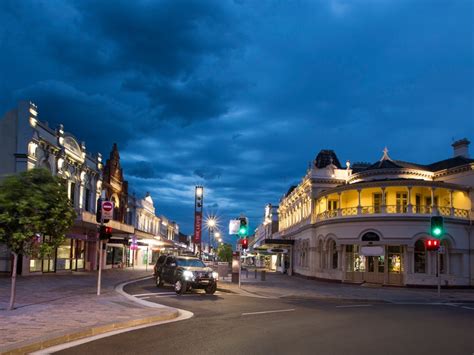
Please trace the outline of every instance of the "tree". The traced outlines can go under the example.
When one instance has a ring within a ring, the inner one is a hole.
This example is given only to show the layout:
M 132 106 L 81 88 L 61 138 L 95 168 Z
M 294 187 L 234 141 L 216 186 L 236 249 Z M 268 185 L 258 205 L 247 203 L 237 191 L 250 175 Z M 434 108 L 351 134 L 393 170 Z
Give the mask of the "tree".
M 68 198 L 66 186 L 61 178 L 55 177 L 46 169 L 34 169 L 15 175 L 7 176 L 0 184 L 0 243 L 4 243 L 9 249 L 13 256 L 13 265 L 11 281 L 11 294 L 8 310 L 14 310 L 18 256 L 23 255 L 31 257 L 43 257 L 53 252 L 57 246 L 61 244 L 65 237 L 65 233 L 72 225 L 76 216 L 75 212 Z
M 217 251 L 218 259 L 221 261 L 227 262 L 231 262 L 232 260 L 232 251 L 233 253 L 232 246 L 229 244 L 220 244 Z

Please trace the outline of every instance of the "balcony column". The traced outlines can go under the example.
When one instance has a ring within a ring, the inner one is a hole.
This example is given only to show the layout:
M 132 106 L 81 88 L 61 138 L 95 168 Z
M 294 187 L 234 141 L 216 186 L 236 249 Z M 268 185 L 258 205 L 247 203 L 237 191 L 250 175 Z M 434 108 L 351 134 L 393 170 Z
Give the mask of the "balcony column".
M 413 208 L 413 206 L 411 202 L 411 194 L 412 188 L 410 185 L 408 188 L 407 186 L 408 192 L 408 197 L 407 195 L 408 201 L 407 212 L 411 214 L 412 213 L 414 213 Z
M 340 217 L 342 214 L 342 194 L 340 191 L 338 194 L 338 216 Z
M 450 202 L 450 216 L 454 216 L 454 212 L 453 199 L 453 190 L 449 190 Z
M 386 188 L 384 187 L 381 188 L 382 192 L 382 200 L 381 213 L 384 214 L 386 213 L 386 191 L 385 193 Z
M 434 188 L 430 188 L 431 196 L 431 213 L 432 215 L 437 214 L 438 210 L 437 212 L 437 206 L 434 205 L 434 193 L 435 189 Z
M 358 199 L 357 214 L 360 215 L 361 213 L 361 189 L 356 190 L 358 191 Z

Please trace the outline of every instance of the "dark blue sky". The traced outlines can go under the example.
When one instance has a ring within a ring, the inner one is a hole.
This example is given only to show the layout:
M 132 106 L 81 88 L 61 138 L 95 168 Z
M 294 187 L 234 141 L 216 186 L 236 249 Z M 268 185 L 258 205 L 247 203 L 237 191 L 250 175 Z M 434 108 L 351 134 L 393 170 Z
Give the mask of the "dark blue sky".
M 150 190 L 158 212 L 180 223 L 183 233 L 192 233 L 193 196 L 194 185 L 203 184 L 206 190 L 205 201 L 207 212 L 218 213 L 224 228 L 232 217 L 245 213 L 254 227 L 261 221 L 265 202 L 277 203 L 290 185 L 300 181 L 310 160 L 323 148 L 334 149 L 341 161 L 376 161 L 385 145 L 393 159 L 427 163 L 451 157 L 451 140 L 466 137 L 474 142 L 474 72 L 473 1 L 330 0 L 326 1 L 176 1 L 33 1 L 1 0 L 0 6 L 0 108 L 1 113 L 15 106 L 19 99 L 29 99 L 39 105 L 40 119 L 55 127 L 60 122 L 91 150 L 107 155 L 113 142 L 118 143 L 130 189 L 140 195 Z

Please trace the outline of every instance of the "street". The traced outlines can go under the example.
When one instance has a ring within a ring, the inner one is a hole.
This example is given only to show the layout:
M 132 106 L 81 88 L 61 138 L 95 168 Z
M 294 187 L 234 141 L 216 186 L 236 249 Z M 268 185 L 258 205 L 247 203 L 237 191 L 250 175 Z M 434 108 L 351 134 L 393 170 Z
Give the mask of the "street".
M 383 302 L 365 302 L 293 297 L 274 298 L 250 297 L 217 291 L 215 295 L 210 296 L 198 291 L 181 296 L 175 295 L 171 286 L 156 288 L 150 279 L 126 285 L 124 291 L 141 299 L 191 311 L 195 316 L 188 320 L 146 328 L 109 337 L 61 351 L 60 354 L 158 354 L 261 354 L 265 353 L 284 354 L 358 354 L 377 353 L 400 354 L 472 354 L 474 350 L 474 338 L 471 333 L 474 328 L 474 305 L 469 303 L 448 305 L 434 304 L 399 304 Z

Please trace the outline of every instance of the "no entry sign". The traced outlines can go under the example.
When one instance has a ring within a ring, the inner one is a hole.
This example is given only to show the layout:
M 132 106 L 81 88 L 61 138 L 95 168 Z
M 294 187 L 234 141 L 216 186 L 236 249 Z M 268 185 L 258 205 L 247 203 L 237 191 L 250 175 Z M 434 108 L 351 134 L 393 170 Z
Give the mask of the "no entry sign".
M 105 219 L 113 219 L 113 215 L 114 205 L 112 202 L 108 201 L 103 201 L 102 204 L 102 218 Z

